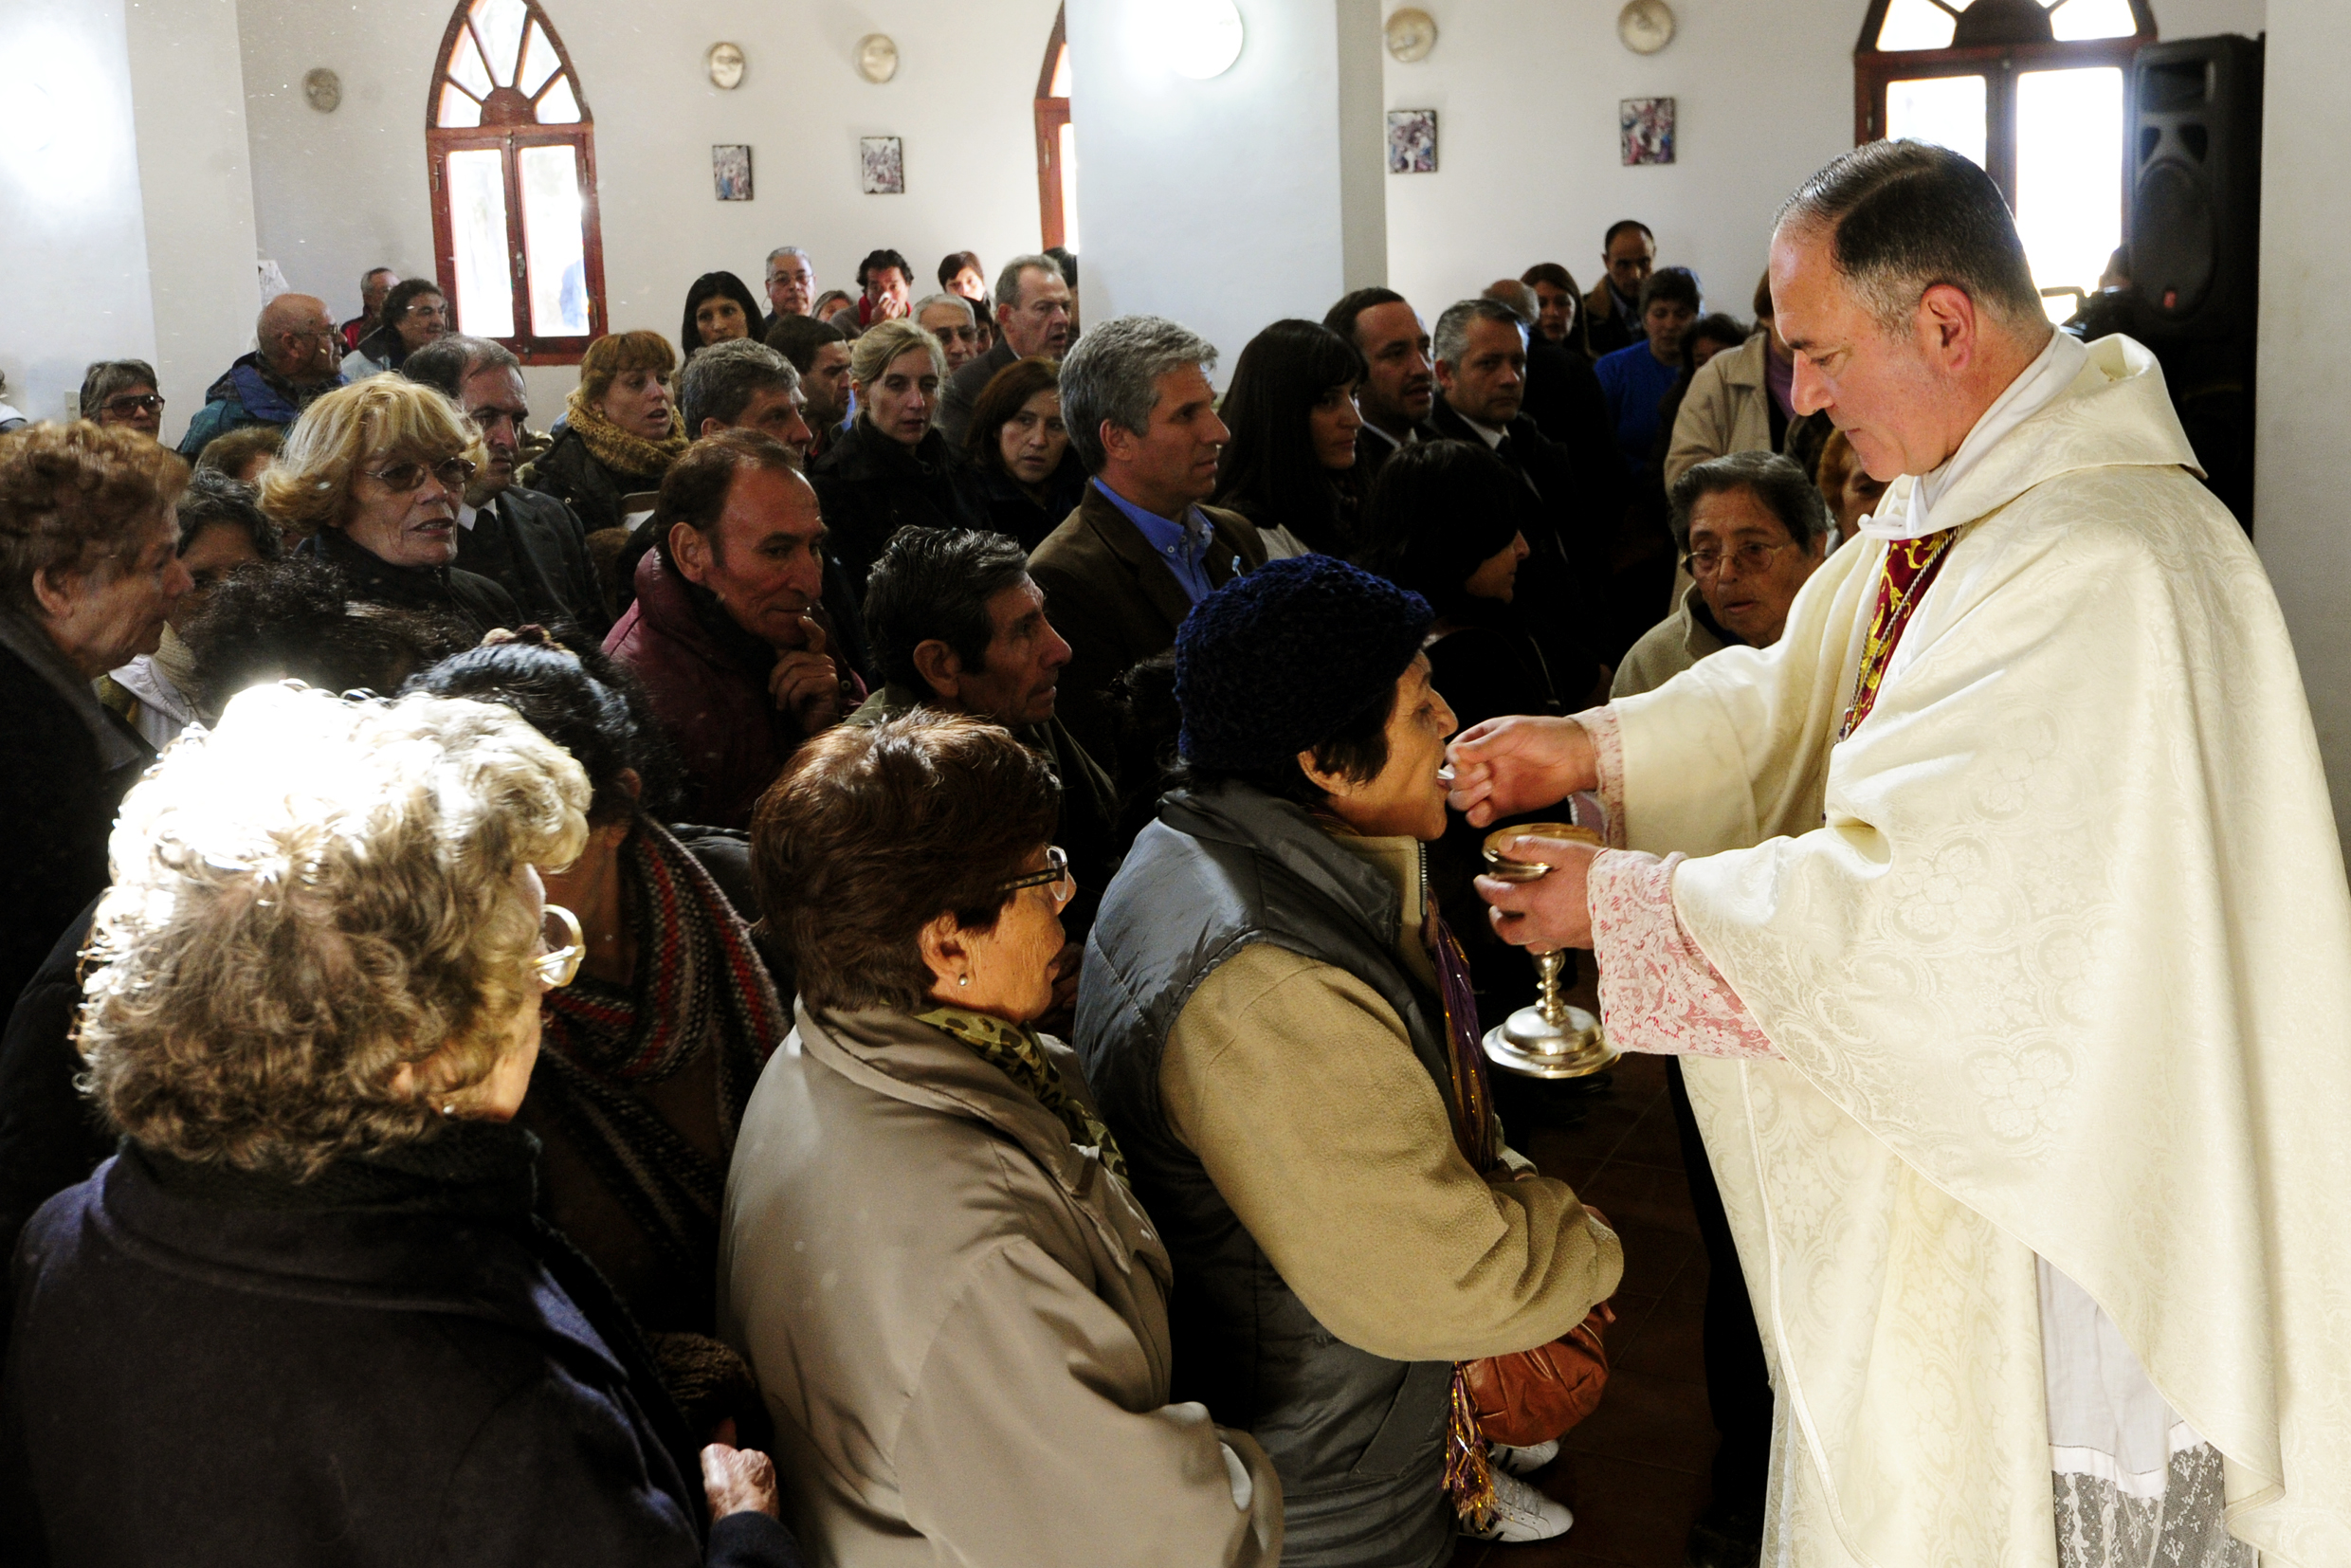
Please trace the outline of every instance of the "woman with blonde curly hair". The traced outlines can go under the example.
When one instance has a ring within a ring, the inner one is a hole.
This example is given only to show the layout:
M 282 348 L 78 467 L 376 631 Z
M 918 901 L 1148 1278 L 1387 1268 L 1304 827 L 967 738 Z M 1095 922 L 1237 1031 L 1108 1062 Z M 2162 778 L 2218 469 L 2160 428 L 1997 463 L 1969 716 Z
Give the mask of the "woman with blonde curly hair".
M 669 382 L 680 362 L 676 350 L 655 331 L 638 330 L 607 336 L 590 345 L 581 362 L 579 382 L 567 398 L 565 419 L 556 426 L 554 443 L 536 465 L 530 485 L 567 501 L 590 533 L 626 526 L 629 496 L 656 494 L 669 466 L 690 443 Z
M 241 694 L 212 729 L 185 735 L 126 799 L 113 843 L 116 881 L 97 911 L 80 1039 L 91 1100 L 124 1140 L 118 1157 L 36 1213 L 20 1247 L 11 1357 L 0 1417 L 0 1557 L 11 1561 L 295 1562 L 407 1563 L 691 1563 L 730 1551 L 735 1561 L 791 1562 L 765 1456 L 695 1447 L 678 1426 L 635 1331 L 597 1275 L 532 1213 L 534 1140 L 512 1124 L 538 1053 L 540 992 L 570 981 L 581 950 L 576 921 L 544 904 L 537 866 L 563 866 L 583 846 L 590 786 L 573 759 L 503 707 L 431 697 L 354 702 L 282 684 Z M 137 1464 L 101 1457 L 138 1432 Z
M 969 466 L 936 427 L 946 354 L 936 336 L 906 319 L 894 319 L 869 325 L 852 344 L 849 375 L 855 391 L 856 417 L 811 466 L 811 479 L 818 495 L 831 547 L 862 599 L 867 574 L 893 535 L 907 525 L 970 530 L 986 526 L 987 507 Z
M 441 392 L 397 376 L 378 376 L 337 389 L 314 401 L 292 428 L 277 461 L 262 477 L 261 509 L 290 537 L 302 539 L 295 554 L 324 559 L 351 579 L 355 599 L 457 618 L 479 633 L 520 620 L 510 595 L 494 580 L 454 568 L 458 509 L 476 466 L 479 432 Z

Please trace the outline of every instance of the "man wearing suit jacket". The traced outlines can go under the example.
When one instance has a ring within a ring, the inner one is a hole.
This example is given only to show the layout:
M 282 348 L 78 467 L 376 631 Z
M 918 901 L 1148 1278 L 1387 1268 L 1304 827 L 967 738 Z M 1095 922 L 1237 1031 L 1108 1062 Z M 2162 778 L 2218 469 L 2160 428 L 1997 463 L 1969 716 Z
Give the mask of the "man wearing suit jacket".
M 1543 650 L 1558 695 L 1576 708 L 1601 674 L 1589 640 L 1595 626 L 1594 589 L 1606 582 L 1610 536 L 1604 513 L 1595 509 L 1595 483 L 1578 469 L 1570 449 L 1550 440 L 1522 410 L 1525 391 L 1526 327 L 1514 311 L 1499 301 L 1484 297 L 1459 301 L 1439 317 L 1434 338 L 1434 373 L 1440 394 L 1430 418 L 1437 436 L 1483 444 L 1521 476 L 1526 492 L 1519 524 L 1531 552 L 1519 570 L 1516 604 L 1524 628 Z
M 1327 312 L 1322 325 L 1357 347 L 1367 370 L 1357 393 L 1363 425 L 1357 438 L 1357 481 L 1366 493 L 1387 457 L 1407 444 L 1436 438 L 1428 422 L 1433 396 L 1433 379 L 1428 355 L 1431 339 L 1417 315 L 1401 295 L 1380 286 L 1349 292 Z
M 1070 290 L 1058 265 L 1043 254 L 1015 257 L 1000 273 L 995 291 L 997 341 L 987 354 L 957 370 L 946 383 L 938 424 L 952 447 L 961 449 L 979 393 L 997 372 L 1023 356 L 1039 356 L 1060 360 L 1069 346 L 1072 320 Z
M 1218 351 L 1195 333 L 1162 318 L 1131 315 L 1092 329 L 1071 349 L 1062 367 L 1061 401 L 1075 458 L 1095 475 L 1081 504 L 1030 556 L 1030 577 L 1046 593 L 1051 620 L 1072 650 L 1060 681 L 1058 713 L 1081 744 L 1098 759 L 1121 755 L 1121 731 L 1110 698 L 1112 684 L 1132 665 L 1172 648 L 1177 628 L 1198 601 L 1238 574 L 1264 563 L 1267 549 L 1254 525 L 1238 514 L 1201 505 L 1215 489 L 1217 459 L 1230 432 L 1217 416 L 1209 374 Z M 1148 779 L 1121 778 L 1128 791 L 1146 787 Z
M 530 413 L 519 360 L 509 350 L 489 339 L 450 334 L 408 356 L 400 374 L 445 392 L 482 430 L 483 461 L 459 508 L 455 567 L 491 579 L 506 590 L 522 620 L 551 626 L 568 624 L 600 640 L 613 622 L 602 584 L 588 553 L 583 523 L 563 500 L 513 483 L 521 436 Z

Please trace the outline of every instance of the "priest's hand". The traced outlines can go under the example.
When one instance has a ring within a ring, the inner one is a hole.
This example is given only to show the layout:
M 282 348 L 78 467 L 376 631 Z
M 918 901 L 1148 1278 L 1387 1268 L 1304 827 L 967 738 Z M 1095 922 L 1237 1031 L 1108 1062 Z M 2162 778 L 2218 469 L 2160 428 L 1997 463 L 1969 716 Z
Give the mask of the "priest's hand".
M 1540 951 L 1573 948 L 1590 950 L 1593 944 L 1588 888 L 1589 869 L 1601 848 L 1592 845 L 1528 834 L 1506 842 L 1502 850 L 1508 859 L 1540 862 L 1553 869 L 1533 882 L 1506 883 L 1486 875 L 1476 878 L 1475 887 L 1489 905 L 1488 918 L 1495 931 L 1505 942 Z
M 1485 720 L 1455 738 L 1446 754 L 1454 773 L 1448 802 L 1474 826 L 1484 827 L 1503 817 L 1547 807 L 1577 792 L 1598 787 L 1596 753 L 1588 732 L 1573 719 L 1512 716 Z
M 800 618 L 801 647 L 781 650 L 769 677 L 769 689 L 777 708 L 791 713 L 804 733 L 811 736 L 830 726 L 841 718 L 840 676 L 831 659 L 826 653 L 827 639 L 823 629 L 810 616 Z

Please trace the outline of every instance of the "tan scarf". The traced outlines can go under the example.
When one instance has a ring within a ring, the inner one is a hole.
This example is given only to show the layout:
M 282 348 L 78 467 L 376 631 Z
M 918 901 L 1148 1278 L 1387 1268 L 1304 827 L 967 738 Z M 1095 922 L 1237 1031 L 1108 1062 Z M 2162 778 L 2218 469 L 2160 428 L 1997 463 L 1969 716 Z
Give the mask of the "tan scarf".
M 617 473 L 658 479 L 689 444 L 682 415 L 673 404 L 670 410 L 670 434 L 658 441 L 649 440 L 621 428 L 605 415 L 600 406 L 590 404 L 581 396 L 581 389 L 575 388 L 567 397 L 568 420 L 596 461 Z

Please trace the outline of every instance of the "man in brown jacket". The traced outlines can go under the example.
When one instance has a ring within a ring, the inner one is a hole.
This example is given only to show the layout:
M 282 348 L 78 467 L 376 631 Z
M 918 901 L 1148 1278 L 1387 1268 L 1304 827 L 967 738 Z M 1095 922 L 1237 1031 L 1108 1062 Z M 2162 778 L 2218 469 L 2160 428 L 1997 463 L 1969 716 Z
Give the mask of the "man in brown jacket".
M 1203 338 L 1165 318 L 1132 316 L 1106 322 L 1080 338 L 1062 365 L 1061 397 L 1074 455 L 1094 477 L 1079 508 L 1038 546 L 1030 557 L 1030 575 L 1053 606 L 1053 622 L 1072 650 L 1060 684 L 1059 715 L 1083 746 L 1098 759 L 1120 755 L 1120 734 L 1108 695 L 1113 683 L 1133 665 L 1167 650 L 1193 606 L 1235 575 L 1266 561 L 1266 547 L 1255 527 L 1239 514 L 1200 505 L 1215 489 L 1218 455 L 1230 433 L 1217 416 L 1209 374 L 1218 351 Z M 1121 779 L 1131 790 L 1143 781 Z

